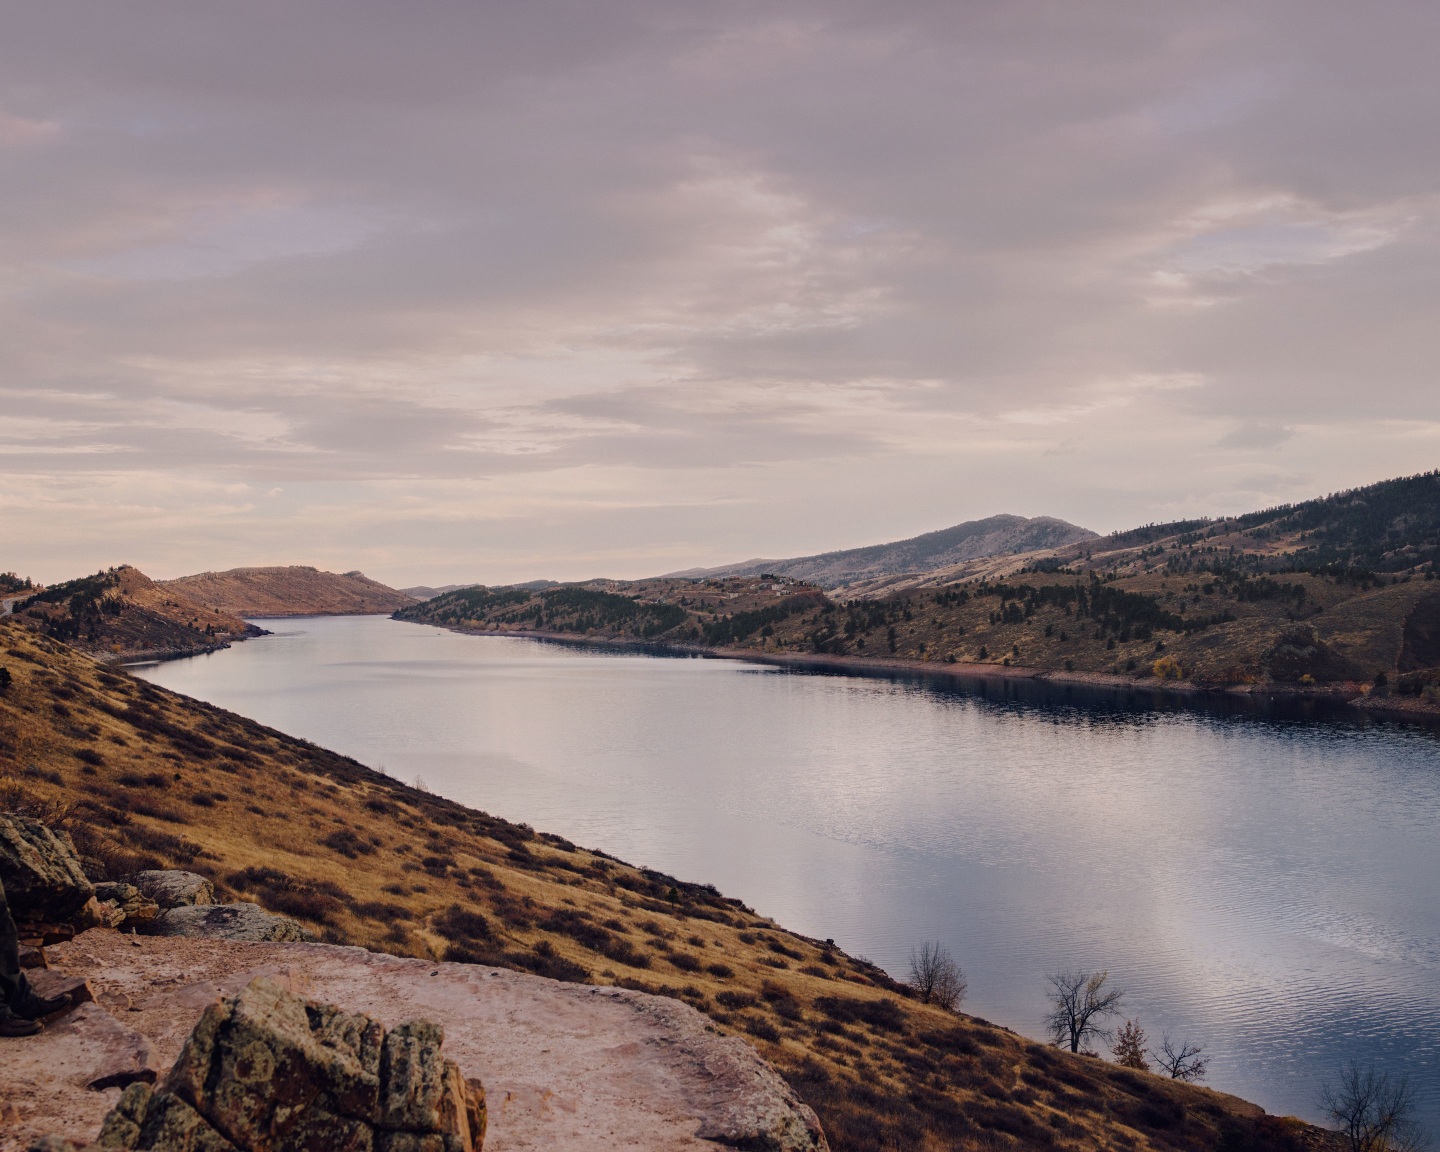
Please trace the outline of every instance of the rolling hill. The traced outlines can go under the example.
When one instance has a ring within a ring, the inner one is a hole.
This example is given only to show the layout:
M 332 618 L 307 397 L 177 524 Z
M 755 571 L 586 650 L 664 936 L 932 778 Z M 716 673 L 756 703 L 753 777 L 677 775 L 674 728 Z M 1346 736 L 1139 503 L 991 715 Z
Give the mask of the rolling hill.
M 1012 515 L 998 515 L 900 541 L 783 560 L 756 560 L 708 569 L 689 569 L 669 576 L 693 579 L 771 574 L 809 582 L 827 589 L 836 589 L 860 580 L 927 571 L 969 560 L 1052 549 L 1097 538 L 1095 533 L 1051 517 L 1026 518 Z
M 47 636 L 67 642 L 90 654 L 109 661 L 187 655 L 223 647 L 230 641 L 261 634 L 259 629 L 232 614 L 197 603 L 173 589 L 157 583 L 130 565 L 122 566 L 32 592 L 14 607 L 14 620 Z
M 305 566 L 239 568 L 221 572 L 207 572 L 162 582 L 162 586 L 212 609 L 240 617 L 271 617 L 325 615 L 357 615 L 390 613 L 414 603 L 414 598 L 368 578 L 358 571 L 336 574 Z
M 548 589 L 474 587 L 451 592 L 397 613 L 397 617 L 468 631 L 522 631 L 608 642 L 648 642 L 747 654 L 784 661 L 807 657 L 850 663 L 942 666 L 953 674 L 1052 677 L 1180 690 L 1278 691 L 1327 695 L 1389 712 L 1440 714 L 1440 473 L 1430 473 L 1242 516 L 1156 525 L 1022 553 L 953 562 L 932 571 L 875 577 L 830 590 L 768 572 L 764 575 L 679 576 L 632 582 L 599 581 Z M 925 546 L 911 556 L 942 554 Z

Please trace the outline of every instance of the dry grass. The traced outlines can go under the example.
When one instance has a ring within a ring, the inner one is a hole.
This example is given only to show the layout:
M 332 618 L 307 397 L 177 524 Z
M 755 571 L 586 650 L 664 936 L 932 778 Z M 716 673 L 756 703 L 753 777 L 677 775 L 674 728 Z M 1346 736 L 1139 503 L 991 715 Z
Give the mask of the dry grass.
M 335 574 L 304 566 L 243 568 L 220 572 L 208 572 L 162 582 L 159 587 L 169 593 L 237 617 L 388 613 L 415 602 L 408 596 L 357 573 Z
M 225 894 L 240 894 L 311 924 L 327 939 L 400 954 L 500 965 L 566 979 L 617 984 L 682 999 L 756 1045 L 819 1113 L 836 1151 L 900 1149 L 1289 1149 L 1302 1147 L 1309 1130 L 1226 1096 L 1047 1049 L 982 1021 L 917 1004 L 877 968 L 824 943 L 793 934 L 712 889 L 651 872 L 402 785 L 346 758 L 125 676 L 9 622 L 0 625 L 0 663 L 10 669 L 13 683 L 0 698 L 0 802 L 65 822 L 93 871 L 118 876 L 142 867 L 181 866 L 210 875 Z

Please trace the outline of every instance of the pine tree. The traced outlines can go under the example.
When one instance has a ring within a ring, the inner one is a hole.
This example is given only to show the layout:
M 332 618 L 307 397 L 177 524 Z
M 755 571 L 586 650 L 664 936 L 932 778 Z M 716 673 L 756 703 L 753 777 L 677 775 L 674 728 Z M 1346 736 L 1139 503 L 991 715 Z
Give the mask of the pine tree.
M 1127 1020 L 1117 1032 L 1115 1042 L 1112 1048 L 1112 1056 L 1120 1066 L 1141 1070 L 1149 1070 L 1149 1066 L 1145 1044 L 1147 1037 L 1137 1020 Z

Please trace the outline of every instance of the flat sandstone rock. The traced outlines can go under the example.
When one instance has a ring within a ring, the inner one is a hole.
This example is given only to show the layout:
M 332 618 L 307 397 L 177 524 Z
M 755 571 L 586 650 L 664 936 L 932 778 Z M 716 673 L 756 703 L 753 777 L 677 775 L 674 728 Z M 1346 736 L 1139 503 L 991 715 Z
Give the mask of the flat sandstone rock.
M 258 905 L 247 901 L 227 904 L 173 907 L 163 912 L 150 923 L 147 931 L 155 935 L 170 937 L 180 936 L 254 942 L 303 941 L 313 939 L 313 935 L 297 921 L 265 911 Z
M 256 976 L 267 976 L 299 995 L 369 1015 L 388 1028 L 421 1017 L 444 1026 L 446 1055 L 457 1062 L 463 1075 L 484 1081 L 490 1111 L 486 1150 L 702 1150 L 725 1146 L 800 1152 L 827 1148 L 813 1114 L 745 1041 L 717 1034 L 705 1016 L 677 1001 L 618 989 L 559 983 L 530 975 L 476 966 L 403 959 L 339 946 L 299 943 L 235 943 L 212 939 L 133 937 L 97 929 L 47 951 L 55 971 L 88 977 L 97 999 L 126 1028 L 144 1037 L 163 1076 L 203 1011 L 221 993 L 234 995 Z M 33 1038 L 0 1040 L 0 1099 L 13 1100 L 16 1121 L 0 1127 L 0 1152 L 20 1152 L 43 1132 L 91 1141 L 119 1092 L 87 1090 L 79 1075 L 44 1075 L 51 1034 Z

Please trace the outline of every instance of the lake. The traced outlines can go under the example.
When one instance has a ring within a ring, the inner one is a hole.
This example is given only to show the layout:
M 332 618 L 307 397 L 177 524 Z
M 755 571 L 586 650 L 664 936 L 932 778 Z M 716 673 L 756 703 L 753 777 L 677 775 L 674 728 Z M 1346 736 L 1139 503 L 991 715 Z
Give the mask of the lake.
M 1281 1112 L 1316 1118 L 1318 1086 L 1350 1056 L 1409 1073 L 1420 1087 L 1426 1123 L 1440 1137 L 1440 742 L 1434 732 L 1405 727 L 996 699 L 916 680 L 810 674 L 727 660 L 666 658 L 496 636 L 466 636 L 374 616 L 257 621 L 276 633 L 214 654 L 134 670 L 146 679 L 336 750 L 450 798 L 693 881 L 710 882 L 795 931 L 836 942 L 902 976 L 912 945 L 938 939 L 953 951 L 970 980 L 965 1010 L 1039 1038 L 1047 972 L 1078 966 L 1108 969 L 1149 1035 L 1202 1043 L 1213 1058 L 1207 1083 Z

